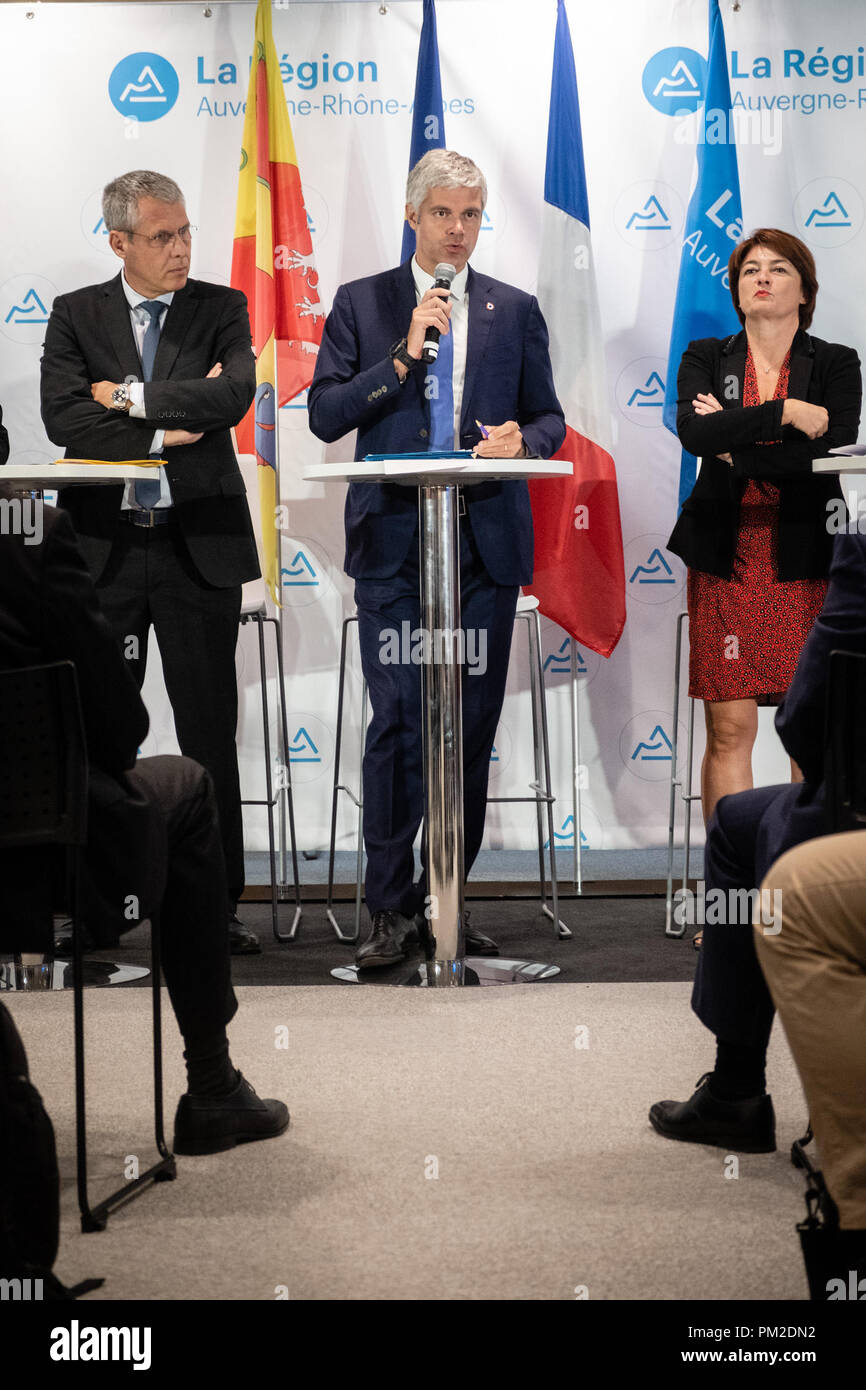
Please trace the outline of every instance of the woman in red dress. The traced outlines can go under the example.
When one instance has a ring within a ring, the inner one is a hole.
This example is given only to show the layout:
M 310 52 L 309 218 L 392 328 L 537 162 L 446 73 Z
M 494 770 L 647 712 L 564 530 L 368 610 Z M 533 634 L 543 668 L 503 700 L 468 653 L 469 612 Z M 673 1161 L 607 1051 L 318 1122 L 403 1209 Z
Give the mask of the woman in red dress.
M 685 449 L 703 459 L 700 473 L 667 545 L 687 563 L 690 640 L 690 695 L 704 700 L 707 740 L 700 782 L 705 824 L 720 796 L 752 787 L 751 755 L 757 730 L 757 706 L 779 704 L 791 680 L 801 648 L 825 597 L 840 486 L 837 474 L 813 474 L 812 460 L 857 439 L 861 392 L 859 361 L 852 349 L 808 336 L 818 288 L 813 257 L 802 241 L 777 229 L 760 229 L 734 249 L 727 268 L 732 298 L 744 331 L 727 340 L 707 339 L 690 343 L 678 372 L 678 434 Z

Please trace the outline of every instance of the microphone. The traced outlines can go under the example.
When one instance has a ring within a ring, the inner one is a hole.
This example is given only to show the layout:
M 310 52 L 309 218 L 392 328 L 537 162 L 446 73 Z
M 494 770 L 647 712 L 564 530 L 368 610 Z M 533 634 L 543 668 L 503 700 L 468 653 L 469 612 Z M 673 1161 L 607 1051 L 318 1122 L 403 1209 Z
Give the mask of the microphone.
M 440 335 L 440 329 L 430 325 L 426 330 L 421 357 L 422 362 L 429 364 L 435 361 L 438 356 Z M 451 284 L 457 273 L 455 267 L 447 263 L 440 263 L 435 266 L 434 273 L 434 288 L 450 289 Z

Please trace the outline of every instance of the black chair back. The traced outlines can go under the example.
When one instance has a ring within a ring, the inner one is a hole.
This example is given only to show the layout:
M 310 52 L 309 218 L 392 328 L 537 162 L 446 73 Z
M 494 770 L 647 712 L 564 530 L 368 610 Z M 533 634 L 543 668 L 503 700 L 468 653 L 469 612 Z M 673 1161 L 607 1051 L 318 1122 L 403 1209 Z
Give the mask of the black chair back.
M 10 850 L 48 845 L 82 845 L 86 842 L 88 763 L 75 668 L 71 661 L 2 671 L 0 681 L 0 848 Z
M 866 654 L 837 650 L 830 654 L 827 704 L 825 797 L 829 832 L 836 833 L 866 828 Z

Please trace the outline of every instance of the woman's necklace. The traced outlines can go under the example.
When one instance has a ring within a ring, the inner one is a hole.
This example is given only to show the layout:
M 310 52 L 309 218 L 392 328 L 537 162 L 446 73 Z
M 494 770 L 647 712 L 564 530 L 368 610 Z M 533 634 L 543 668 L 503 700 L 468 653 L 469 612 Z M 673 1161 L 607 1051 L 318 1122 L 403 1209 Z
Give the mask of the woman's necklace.
M 756 368 L 766 375 L 771 373 L 778 374 L 780 370 L 781 364 L 775 367 L 759 365 L 755 356 L 754 351 L 752 351 L 752 360 Z

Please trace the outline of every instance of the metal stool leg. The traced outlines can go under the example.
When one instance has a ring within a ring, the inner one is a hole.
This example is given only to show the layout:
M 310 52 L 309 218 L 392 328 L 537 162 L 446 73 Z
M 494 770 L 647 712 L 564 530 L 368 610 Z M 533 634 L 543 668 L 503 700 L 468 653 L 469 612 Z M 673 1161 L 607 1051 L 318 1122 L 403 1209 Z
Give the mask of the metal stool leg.
M 541 630 L 538 609 L 528 615 L 529 659 L 537 690 L 537 702 L 533 704 L 533 741 L 540 749 L 544 780 L 537 788 L 546 805 L 549 852 L 552 907 L 545 900 L 543 874 L 541 880 L 543 912 L 553 921 L 555 934 L 562 939 L 572 937 L 572 932 L 559 917 L 559 901 L 553 809 L 555 801 L 550 770 L 549 739 L 543 668 Z M 543 832 L 539 841 L 543 851 Z M 540 813 L 542 804 L 539 800 L 538 807 Z
M 328 892 L 326 912 L 329 921 L 339 940 L 354 944 L 359 940 L 362 890 L 363 834 L 363 794 L 356 796 L 352 789 L 340 782 L 346 666 L 347 637 L 349 625 L 358 621 L 356 614 L 343 620 L 342 628 L 337 711 L 329 852 Z M 346 793 L 358 809 L 359 817 L 356 864 L 356 883 L 354 929 L 352 934 L 345 933 L 336 919 L 333 908 L 337 816 L 339 796 L 341 791 Z M 366 727 L 367 689 L 365 681 L 362 692 L 361 741 L 361 758 Z M 359 768 L 359 788 L 363 787 Z
M 526 620 L 527 645 L 533 750 L 534 781 L 530 785 L 536 793 L 535 802 L 537 826 L 537 849 L 539 869 L 539 887 L 543 911 L 547 908 L 546 895 L 546 875 L 544 859 L 544 816 L 540 797 L 542 793 L 542 751 L 540 746 L 537 677 L 535 654 L 533 648 L 533 626 L 530 613 L 516 615 L 516 619 Z M 555 854 L 554 846 L 550 844 L 551 856 Z
M 285 942 L 294 939 L 302 916 L 302 910 L 290 762 L 282 642 L 282 626 L 278 617 L 268 616 L 263 621 L 273 624 L 276 646 L 278 685 L 278 710 L 279 714 L 278 743 L 280 755 L 281 781 L 279 801 L 281 834 L 280 845 L 280 866 L 279 897 L 280 901 L 288 901 L 288 886 L 285 881 L 284 867 L 285 857 L 285 806 L 288 812 L 289 834 L 292 862 L 295 906 L 291 928 L 288 933 L 281 933 L 275 928 L 275 936 L 278 941 Z
M 274 801 L 270 743 L 269 716 L 263 615 L 257 613 L 254 618 L 257 630 L 259 655 L 261 696 L 266 783 L 266 806 L 268 829 L 272 916 L 272 927 L 275 939 L 279 939 L 278 915 L 278 900 L 274 821 Z
M 241 625 L 254 622 L 257 632 L 266 788 L 265 798 L 243 798 L 241 805 L 246 806 L 264 806 L 267 814 L 273 939 L 284 943 L 294 938 L 301 915 L 300 892 L 287 739 L 287 724 L 283 667 L 281 626 L 277 618 L 269 616 L 263 611 L 241 614 Z M 277 867 L 276 837 L 274 823 L 274 808 L 279 802 L 281 831 L 280 856 L 284 858 L 282 792 L 287 794 L 296 905 L 292 927 L 288 933 L 281 933 L 278 922 L 278 907 L 283 886 Z M 280 786 L 275 792 L 271 756 L 270 725 L 265 638 L 265 625 L 269 623 L 274 624 L 277 664 L 278 692 L 278 744 L 282 754 Z M 281 785 L 284 776 L 286 785 Z
M 582 826 L 580 786 L 580 733 L 578 664 L 578 649 L 576 641 L 572 639 L 570 643 L 571 673 L 571 698 L 572 786 L 573 858 L 573 885 L 578 895 L 582 895 Z
M 684 624 L 688 619 L 688 611 L 682 611 L 677 619 L 674 681 L 671 774 L 669 793 L 669 817 L 668 836 L 665 935 L 681 939 L 685 932 L 685 923 L 678 927 L 673 923 L 673 869 L 677 790 L 682 790 L 682 781 L 677 772 L 681 667 Z M 692 802 L 701 798 L 692 792 L 693 778 L 694 715 L 695 700 L 689 696 L 686 779 L 681 798 L 684 804 L 684 854 L 682 884 L 683 892 L 687 888 L 689 868 Z
M 533 745 L 534 779 L 530 784 L 531 796 L 487 796 L 488 803 L 533 802 L 536 808 L 540 895 L 543 913 L 554 922 L 554 933 L 561 938 L 572 937 L 572 932 L 559 917 L 559 902 L 556 861 L 553 807 L 555 803 L 551 780 L 545 691 L 543 677 L 541 633 L 538 611 L 534 610 L 515 613 L 515 622 L 526 619 L 527 627 Z M 547 902 L 546 873 L 544 858 L 544 834 L 545 806 L 550 854 L 551 907 Z
M 358 776 L 359 797 L 355 798 L 358 808 L 358 818 L 356 852 L 356 882 L 354 928 L 354 940 L 358 940 L 360 936 L 362 899 L 363 899 L 363 825 L 364 821 L 363 810 L 363 767 L 364 745 L 366 733 L 368 705 L 368 687 L 364 679 L 362 690 Z

